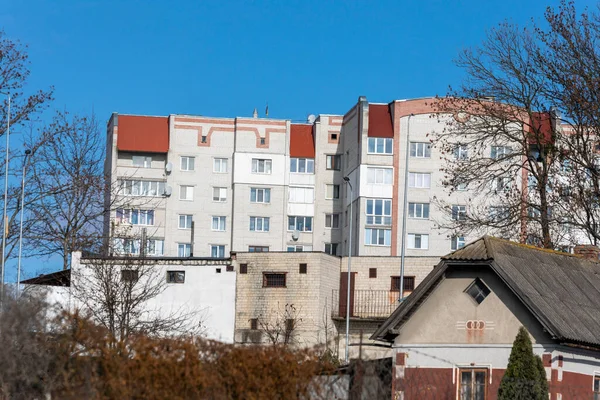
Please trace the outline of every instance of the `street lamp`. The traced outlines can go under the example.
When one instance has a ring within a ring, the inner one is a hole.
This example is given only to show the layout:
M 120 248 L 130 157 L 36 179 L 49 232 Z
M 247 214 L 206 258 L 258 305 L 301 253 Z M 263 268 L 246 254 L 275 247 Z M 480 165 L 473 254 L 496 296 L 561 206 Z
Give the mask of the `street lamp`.
M 3 221 L 2 225 L 3 229 L 2 242 L 2 251 L 0 273 L 0 304 L 2 304 L 4 300 L 5 267 L 5 253 L 7 229 L 7 209 L 8 187 L 9 161 L 9 145 L 10 127 L 11 105 L 11 96 L 8 92 L 7 128 L 6 137 L 5 175 L 4 205 L 3 216 Z
M 31 150 L 27 149 L 24 151 L 25 157 L 23 162 L 22 181 L 22 185 L 20 211 L 20 222 L 19 245 L 18 261 L 17 276 L 17 296 L 20 292 L 21 272 L 22 246 L 23 227 L 24 205 L 25 183 L 25 178 L 27 162 L 28 157 L 31 153 Z
M 346 292 L 347 290 L 346 309 L 346 335 L 345 358 L 345 362 L 348 363 L 349 361 L 349 336 L 350 314 L 350 300 L 351 278 L 351 267 L 352 245 L 352 238 L 353 234 L 352 229 L 352 224 L 353 216 L 352 212 L 353 194 L 353 190 L 352 186 L 350 182 L 350 178 L 346 176 L 343 179 L 347 184 L 350 189 L 350 221 L 348 247 L 348 262 L 347 281 L 347 285 Z
M 399 286 L 399 295 L 398 302 L 403 301 L 405 263 L 406 241 L 406 228 L 408 201 L 408 186 L 410 146 L 410 120 L 415 115 L 411 113 L 408 117 L 406 139 L 405 169 L 404 184 L 404 190 L 402 220 L 402 236 L 401 259 L 400 279 Z

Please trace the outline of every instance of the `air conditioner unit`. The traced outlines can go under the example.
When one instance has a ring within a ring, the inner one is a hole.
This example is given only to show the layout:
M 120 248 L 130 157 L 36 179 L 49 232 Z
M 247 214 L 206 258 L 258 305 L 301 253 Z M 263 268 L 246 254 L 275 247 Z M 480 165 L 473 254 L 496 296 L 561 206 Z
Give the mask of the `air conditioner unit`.
M 168 185 L 166 186 L 165 187 L 163 195 L 167 197 L 171 196 L 172 192 L 172 187 Z
M 165 171 L 168 175 L 169 174 L 172 172 L 173 166 L 171 162 L 167 162 L 165 166 Z

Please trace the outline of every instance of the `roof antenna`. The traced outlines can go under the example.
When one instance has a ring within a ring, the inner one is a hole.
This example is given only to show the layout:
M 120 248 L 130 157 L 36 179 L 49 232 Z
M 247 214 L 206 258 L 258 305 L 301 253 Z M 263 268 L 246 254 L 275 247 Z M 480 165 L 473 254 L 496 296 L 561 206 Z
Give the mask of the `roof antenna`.
M 258 118 L 258 113 L 256 108 L 254 108 L 253 114 L 253 118 Z

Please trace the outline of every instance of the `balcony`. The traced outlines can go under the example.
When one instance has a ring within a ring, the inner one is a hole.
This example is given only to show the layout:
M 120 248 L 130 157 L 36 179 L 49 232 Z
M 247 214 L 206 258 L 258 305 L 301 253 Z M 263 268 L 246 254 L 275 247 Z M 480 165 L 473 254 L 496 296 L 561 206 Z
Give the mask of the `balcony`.
M 351 319 L 368 320 L 380 320 L 387 319 L 399 304 L 398 299 L 399 295 L 399 291 L 383 290 L 355 290 L 351 292 L 350 305 L 350 315 Z M 342 291 L 342 298 L 340 298 L 340 290 L 332 290 L 332 318 L 337 319 L 345 319 L 346 315 L 346 292 Z M 410 295 L 410 291 L 405 291 L 404 296 Z

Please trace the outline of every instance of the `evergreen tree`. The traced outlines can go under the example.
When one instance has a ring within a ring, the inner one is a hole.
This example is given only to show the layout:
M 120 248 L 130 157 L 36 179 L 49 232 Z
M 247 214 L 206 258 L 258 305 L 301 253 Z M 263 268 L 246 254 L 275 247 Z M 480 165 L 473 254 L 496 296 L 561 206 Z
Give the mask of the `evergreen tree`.
M 501 381 L 498 393 L 498 400 L 544 400 L 548 399 L 548 385 L 544 367 L 539 356 L 533 354 L 532 345 L 529 334 L 525 328 L 521 326 L 513 344 L 506 372 Z

